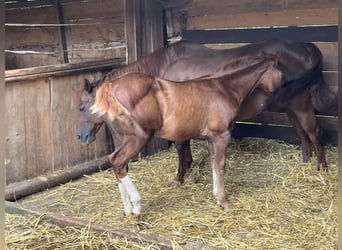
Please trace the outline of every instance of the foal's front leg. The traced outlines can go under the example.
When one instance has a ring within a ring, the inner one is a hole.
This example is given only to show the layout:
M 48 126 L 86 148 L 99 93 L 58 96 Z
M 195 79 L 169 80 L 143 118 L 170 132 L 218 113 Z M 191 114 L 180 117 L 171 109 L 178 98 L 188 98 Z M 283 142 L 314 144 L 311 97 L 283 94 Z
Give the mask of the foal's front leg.
M 126 215 L 128 215 L 132 214 L 137 216 L 140 215 L 141 207 L 141 195 L 128 175 L 126 175 L 126 176 L 120 179 L 120 183 L 118 184 L 124 207 L 124 211 Z
M 122 145 L 119 146 L 114 153 L 109 156 L 109 160 L 112 165 L 114 169 L 115 174 L 119 182 L 118 186 L 121 196 L 124 208 L 124 211 L 126 215 L 132 214 L 137 216 L 140 215 L 141 209 L 141 196 L 127 172 L 127 165 L 129 160 L 142 149 L 143 146 L 147 144 L 148 138 L 138 138 L 134 136 L 125 136 Z
M 118 186 L 122 200 L 125 214 L 128 215 L 132 214 L 133 206 L 126 188 L 125 187 L 122 181 L 121 182 L 115 171 L 115 174 L 118 181 Z M 114 140 L 115 149 L 119 149 L 123 144 L 125 139 L 123 134 L 116 130 L 116 127 L 109 123 L 110 124 L 107 124 L 111 132 L 112 136 Z M 113 154 L 109 156 L 109 161 L 112 162 L 112 160 L 110 160 L 114 157 L 115 151 Z M 124 165 L 126 166 L 120 167 L 125 169 L 126 172 L 128 169 L 128 164 Z

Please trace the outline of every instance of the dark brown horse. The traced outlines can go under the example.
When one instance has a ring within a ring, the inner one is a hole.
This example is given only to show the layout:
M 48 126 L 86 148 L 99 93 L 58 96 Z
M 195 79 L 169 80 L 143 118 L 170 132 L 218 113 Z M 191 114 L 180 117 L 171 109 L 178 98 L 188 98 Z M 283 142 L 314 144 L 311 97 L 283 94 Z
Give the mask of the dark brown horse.
M 249 119 L 255 116 L 265 109 L 277 111 L 285 111 L 294 125 L 302 143 L 303 161 L 306 162 L 310 160 L 311 152 L 310 141 L 314 146 L 318 162 L 326 171 L 328 166 L 325 159 L 324 150 L 318 138 L 319 129 L 314 112 L 314 108 L 318 111 L 322 111 L 334 101 L 335 97 L 328 89 L 322 75 L 322 54 L 314 44 L 310 43 L 291 42 L 275 40 L 269 40 L 232 49 L 224 50 L 214 50 L 194 43 L 183 41 L 157 50 L 151 54 L 126 67 L 114 69 L 104 76 L 102 80 L 88 85 L 89 92 L 95 92 L 104 80 L 111 80 L 126 72 L 141 72 L 166 79 L 183 81 L 199 77 L 208 74 L 212 74 L 223 62 L 237 57 L 256 53 L 261 49 L 267 53 L 274 54 L 280 52 L 282 56 L 279 62 L 279 67 L 283 73 L 282 87 L 271 96 L 258 89 L 244 101 L 241 108 L 239 120 Z M 176 183 L 182 183 L 187 169 L 191 166 L 192 160 L 189 140 L 177 145 L 179 157 L 178 175 L 174 178 Z M 94 140 L 96 131 L 103 122 L 99 122 L 95 124 L 88 123 L 87 126 L 93 126 L 92 132 L 87 135 L 78 133 L 78 138 L 82 141 L 90 142 Z M 286 84 L 290 82 L 294 84 Z
M 237 59 L 219 70 L 220 76 L 200 78 L 183 82 L 170 81 L 140 73 L 127 73 L 114 80 L 105 82 L 96 92 L 95 102 L 90 109 L 104 120 L 116 136 L 116 149 L 109 157 L 109 161 L 113 167 L 116 176 L 119 182 L 119 188 L 124 206 L 125 213 L 139 215 L 141 207 L 141 196 L 133 183 L 127 174 L 127 165 L 130 159 L 144 147 L 153 136 L 174 141 L 182 141 L 197 138 L 207 139 L 213 173 L 213 192 L 219 204 L 227 211 L 231 209 L 226 197 L 224 186 L 224 176 L 226 160 L 225 154 L 230 138 L 231 131 L 238 116 L 241 104 L 247 96 L 253 92 L 256 87 L 269 94 L 275 91 L 281 83 L 282 72 L 276 68 L 279 56 L 259 55 Z M 94 97 L 87 91 L 83 91 L 80 97 L 85 99 Z M 229 67 L 232 63 L 236 70 L 232 71 Z M 88 112 L 89 108 L 83 108 L 83 112 Z M 233 73 L 225 74 L 225 70 Z

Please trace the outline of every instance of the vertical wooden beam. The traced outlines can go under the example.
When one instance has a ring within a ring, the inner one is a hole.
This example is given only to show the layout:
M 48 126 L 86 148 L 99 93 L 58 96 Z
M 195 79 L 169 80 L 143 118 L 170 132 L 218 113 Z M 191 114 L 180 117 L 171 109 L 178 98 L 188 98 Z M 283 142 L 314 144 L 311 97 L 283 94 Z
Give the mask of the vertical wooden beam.
M 64 23 L 65 25 L 64 19 L 64 15 L 63 8 L 61 4 L 60 0 L 53 0 L 54 7 L 58 24 L 62 25 L 58 27 L 59 42 L 62 53 L 62 55 L 63 63 L 67 63 L 69 62 L 68 58 L 67 47 L 66 36 L 65 32 L 65 28 Z
M 164 10 L 165 21 L 166 31 L 167 34 L 166 35 L 167 39 L 169 37 L 171 37 L 175 36 L 175 33 L 173 25 L 172 14 L 172 9 L 170 8 Z
M 0 3 L 0 21 L 1 25 L 0 30 L 0 50 L 1 48 L 0 57 L 0 109 L 2 114 L 6 114 L 5 97 L 5 52 L 4 54 L 5 48 L 5 4 L 2 0 Z M 0 193 L 1 197 L 4 197 L 4 193 L 6 182 L 6 175 L 5 142 L 6 125 L 5 122 L 6 116 L 2 115 L 3 119 L 1 119 L 0 124 L 0 141 L 2 142 L 0 145 L 0 158 L 2 162 L 0 166 Z M 4 218 L 5 210 L 3 205 L 0 205 L 0 213 L 2 216 L 0 220 L 0 231 L 3 232 L 5 231 L 5 222 Z M 0 239 L 0 243 L 5 242 L 5 234 L 1 232 Z
M 141 10 L 142 28 L 142 54 L 143 56 L 148 54 L 152 52 L 153 51 L 151 47 L 149 46 L 151 45 L 150 41 L 151 35 L 151 30 L 150 26 L 151 22 L 151 15 L 152 15 L 150 6 L 151 6 L 150 2 L 149 2 L 142 0 L 141 6 L 142 12 Z
M 141 24 L 141 0 L 125 0 L 125 33 L 127 46 L 126 47 L 126 57 L 127 63 L 131 63 L 131 62 L 135 61 L 142 56 L 142 50 L 141 43 L 142 39 Z
M 151 53 L 155 50 L 163 46 L 164 42 L 163 39 L 163 8 L 161 4 L 157 1 L 145 0 L 125 0 L 125 33 L 127 46 L 126 50 L 127 62 L 129 63 L 134 61 L 140 58 L 141 56 L 146 55 Z
M 154 1 L 154 4 L 152 8 L 152 14 L 153 12 L 151 23 L 152 35 L 153 33 L 152 40 L 152 47 L 153 51 L 163 46 L 164 44 L 164 33 L 163 35 L 164 30 L 163 26 L 164 26 L 163 12 L 163 8 L 160 2 L 158 1 Z
M 163 26 L 163 9 L 161 4 L 157 1 L 146 0 L 142 0 L 141 6 L 142 10 L 142 32 L 143 30 L 142 39 L 142 46 L 143 56 L 151 53 L 164 45 Z
M 157 42 L 158 38 L 163 37 L 163 30 L 162 7 L 158 1 L 146 0 L 125 0 L 125 31 L 127 47 L 126 48 L 126 57 L 127 63 L 133 62 L 143 56 L 151 53 L 158 48 L 163 46 L 163 40 Z M 144 148 L 139 154 L 138 158 L 153 154 L 159 150 L 168 148 L 168 142 L 164 140 L 156 138 L 153 138 Z M 162 32 L 157 35 L 156 33 Z
M 141 0 L 141 15 L 142 37 L 141 42 L 143 55 L 147 55 L 151 53 L 164 45 L 163 37 L 163 10 L 162 6 L 159 1 L 153 0 Z M 145 147 L 142 152 L 142 156 L 151 155 L 155 153 L 160 150 L 164 150 L 168 149 L 169 145 L 168 141 L 161 139 L 157 138 L 153 138 Z

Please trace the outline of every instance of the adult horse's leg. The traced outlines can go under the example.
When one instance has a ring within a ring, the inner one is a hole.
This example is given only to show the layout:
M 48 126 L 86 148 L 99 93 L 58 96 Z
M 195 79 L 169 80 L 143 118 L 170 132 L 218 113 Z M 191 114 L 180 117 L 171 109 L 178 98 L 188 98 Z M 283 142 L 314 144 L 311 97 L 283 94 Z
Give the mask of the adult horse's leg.
M 288 110 L 287 113 L 288 116 L 296 131 L 298 136 L 299 136 L 301 143 L 302 152 L 303 158 L 303 162 L 309 162 L 311 158 L 312 154 L 312 149 L 310 140 L 307 134 L 302 127 L 299 122 L 296 116 L 293 112 L 292 110 Z
M 224 186 L 224 179 L 226 160 L 225 153 L 231 136 L 229 130 L 225 134 L 217 136 L 208 140 L 208 145 L 210 157 L 211 162 L 213 171 L 213 192 L 214 196 L 216 196 L 218 204 L 223 207 L 225 212 L 231 211 L 231 206 L 227 200 L 227 197 Z
M 132 214 L 135 215 L 140 215 L 141 207 L 141 198 L 140 194 L 136 188 L 134 184 L 128 175 L 127 170 L 128 172 L 127 166 L 128 162 L 133 156 L 139 152 L 148 141 L 149 137 L 124 136 L 122 143 L 115 151 L 115 152 L 109 155 L 109 160 L 112 165 L 114 169 L 115 175 L 119 182 L 118 186 L 121 194 L 122 200 L 124 207 L 124 211 L 126 215 Z
M 292 113 L 289 115 L 295 117 L 298 122 L 299 126 L 304 130 L 307 136 L 313 144 L 315 151 L 317 159 L 318 165 L 318 170 L 320 170 L 320 166 L 322 166 L 324 171 L 328 171 L 328 167 L 325 156 L 324 148 L 319 139 L 319 132 L 320 132 L 316 117 L 314 111 L 313 106 L 310 100 L 308 95 L 299 95 L 294 98 L 290 103 L 290 108 L 287 113 Z
M 175 142 L 176 147 L 179 159 L 178 171 L 176 176 L 170 185 L 175 186 L 180 186 L 184 181 L 184 177 L 187 172 L 191 167 L 192 162 L 193 160 L 191 152 L 190 144 L 190 140 L 186 141 L 180 142 Z

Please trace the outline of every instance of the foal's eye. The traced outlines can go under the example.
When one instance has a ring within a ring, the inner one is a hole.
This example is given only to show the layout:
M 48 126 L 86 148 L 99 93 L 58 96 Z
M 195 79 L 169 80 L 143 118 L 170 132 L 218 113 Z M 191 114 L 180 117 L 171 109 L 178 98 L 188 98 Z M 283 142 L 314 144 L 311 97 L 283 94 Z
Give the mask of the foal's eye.
M 79 108 L 79 111 L 82 112 L 86 109 L 82 106 L 82 107 Z

